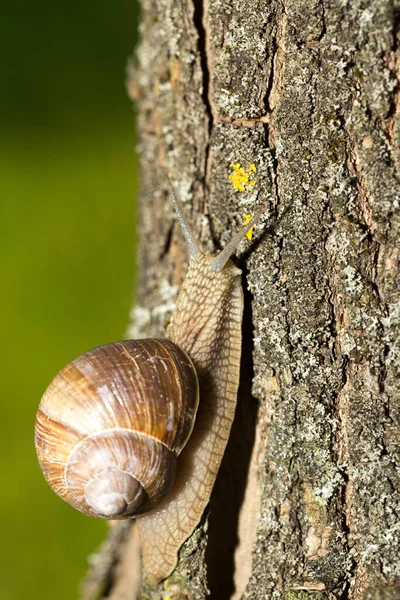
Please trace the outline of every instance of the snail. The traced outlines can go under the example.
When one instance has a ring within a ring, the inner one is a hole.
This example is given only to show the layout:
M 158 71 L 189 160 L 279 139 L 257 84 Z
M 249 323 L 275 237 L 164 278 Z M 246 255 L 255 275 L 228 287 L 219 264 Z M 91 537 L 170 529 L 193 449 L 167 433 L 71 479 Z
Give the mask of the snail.
M 243 301 L 240 271 L 230 259 L 240 241 L 265 211 L 263 206 L 218 255 L 206 255 L 201 251 L 183 214 L 180 204 L 168 179 L 173 202 L 189 251 L 189 267 L 168 326 L 165 339 L 127 340 L 101 346 L 83 354 L 61 370 L 46 390 L 38 408 L 35 432 L 35 443 L 40 466 L 50 486 L 59 496 L 84 513 L 105 519 L 136 518 L 142 545 L 143 562 L 149 579 L 156 582 L 168 577 L 177 564 L 179 550 L 197 526 L 208 503 L 228 439 L 235 412 L 241 356 L 241 328 Z

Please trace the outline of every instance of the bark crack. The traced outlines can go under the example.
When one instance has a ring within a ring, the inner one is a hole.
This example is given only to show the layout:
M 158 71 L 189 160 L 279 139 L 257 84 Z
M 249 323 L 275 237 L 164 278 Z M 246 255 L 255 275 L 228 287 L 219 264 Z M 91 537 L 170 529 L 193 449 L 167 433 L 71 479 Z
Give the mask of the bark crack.
M 267 130 L 268 147 L 275 148 L 276 144 L 276 135 L 277 131 L 274 114 L 278 105 L 282 87 L 284 70 L 284 58 L 286 50 L 284 41 L 285 41 L 287 22 L 287 18 L 284 6 L 282 2 L 280 15 L 277 18 L 277 27 L 276 34 L 272 41 L 272 46 L 273 54 L 271 64 L 271 72 L 264 100 L 264 105 L 266 109 L 266 114 L 269 115 L 269 119 L 262 119 L 265 123 L 269 122 L 271 131 Z
M 216 110 L 213 100 L 212 87 L 212 54 L 210 46 L 210 34 L 207 21 L 208 5 L 208 0 L 194 0 L 193 5 L 194 9 L 193 18 L 193 22 L 197 32 L 198 38 L 198 49 L 200 57 L 200 63 L 203 76 L 203 86 L 202 95 L 205 108 L 208 119 L 208 141 L 205 150 L 205 196 L 207 195 L 211 174 L 211 139 L 214 123 L 217 119 Z
M 342 384 L 337 394 L 337 408 L 336 412 L 338 423 L 336 439 L 338 446 L 339 471 L 343 479 L 341 490 L 341 498 L 342 506 L 341 513 L 343 530 L 345 537 L 344 542 L 348 555 L 350 549 L 351 521 L 352 507 L 350 494 L 351 486 L 351 479 L 348 466 L 349 462 L 348 445 L 347 405 L 348 401 L 347 394 L 349 361 L 345 358 L 342 368 Z M 355 575 L 355 562 L 352 558 L 350 568 L 347 573 L 347 580 L 345 583 L 345 589 L 343 593 L 343 598 L 348 598 L 348 591 L 351 580 Z M 334 305 L 332 302 L 333 312 L 333 320 L 336 322 Z

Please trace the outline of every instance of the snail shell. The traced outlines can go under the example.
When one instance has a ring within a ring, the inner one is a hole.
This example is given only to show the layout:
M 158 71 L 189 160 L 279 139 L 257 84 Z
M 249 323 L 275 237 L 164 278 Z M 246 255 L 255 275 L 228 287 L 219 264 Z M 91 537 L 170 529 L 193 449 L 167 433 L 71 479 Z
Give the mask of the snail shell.
M 192 361 L 184 350 L 170 340 L 147 339 L 143 340 L 129 340 L 101 346 L 87 352 L 67 365 L 54 379 L 44 394 L 38 409 L 35 433 L 35 440 L 40 466 L 51 488 L 62 498 L 84 513 L 106 519 L 122 519 L 151 510 L 169 490 L 174 479 L 177 458 L 191 434 L 199 401 L 198 380 Z

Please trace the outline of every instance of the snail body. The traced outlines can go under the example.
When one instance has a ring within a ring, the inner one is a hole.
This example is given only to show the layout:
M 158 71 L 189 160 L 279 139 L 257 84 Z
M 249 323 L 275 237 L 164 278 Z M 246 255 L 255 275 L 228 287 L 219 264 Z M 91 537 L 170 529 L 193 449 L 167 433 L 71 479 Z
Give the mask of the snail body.
M 197 526 L 208 503 L 228 439 L 235 412 L 240 369 L 241 345 L 241 325 L 243 306 L 243 295 L 239 271 L 230 260 L 222 270 L 215 271 L 213 267 L 213 257 L 201 255 L 190 266 L 178 298 L 176 307 L 167 330 L 167 337 L 177 343 L 191 356 L 198 375 L 200 391 L 200 401 L 193 432 L 179 459 L 175 483 L 170 493 L 153 511 L 137 519 L 142 545 L 143 559 L 146 570 L 151 579 L 157 581 L 167 577 L 177 565 L 179 549 Z
M 108 519 L 137 517 L 145 569 L 150 580 L 159 581 L 167 577 L 177 565 L 179 549 L 198 524 L 208 503 L 226 446 L 235 412 L 240 368 L 243 295 L 239 270 L 229 258 L 238 244 L 264 211 L 260 210 L 218 255 L 205 255 L 199 249 L 170 185 L 175 208 L 189 249 L 189 268 L 177 300 L 164 340 L 129 340 L 99 347 L 84 354 L 62 370 L 46 390 L 38 410 L 35 439 L 40 465 L 51 487 L 65 500 L 86 514 Z

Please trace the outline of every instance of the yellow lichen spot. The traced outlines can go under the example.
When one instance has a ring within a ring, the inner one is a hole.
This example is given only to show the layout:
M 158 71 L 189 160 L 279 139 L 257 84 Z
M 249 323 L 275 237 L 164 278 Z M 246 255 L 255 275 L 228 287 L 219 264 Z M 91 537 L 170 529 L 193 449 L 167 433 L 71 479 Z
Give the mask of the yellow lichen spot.
M 233 163 L 232 166 L 233 172 L 229 175 L 229 179 L 232 183 L 235 189 L 241 191 L 245 191 L 245 187 L 244 184 L 248 182 L 249 178 L 248 174 L 244 170 L 240 165 L 240 163 Z
M 247 239 L 251 242 L 252 238 L 254 226 L 252 226 L 246 234 Z M 252 215 L 250 214 L 246 214 L 244 218 L 243 225 L 247 225 L 251 219 L 252 217 Z
M 240 163 L 233 163 L 231 166 L 233 172 L 229 174 L 228 179 L 232 182 L 234 189 L 243 192 L 247 191 L 251 189 L 256 185 L 256 181 L 254 177 L 254 173 L 256 172 L 256 168 L 254 164 L 250 163 L 247 171 L 242 167 Z

